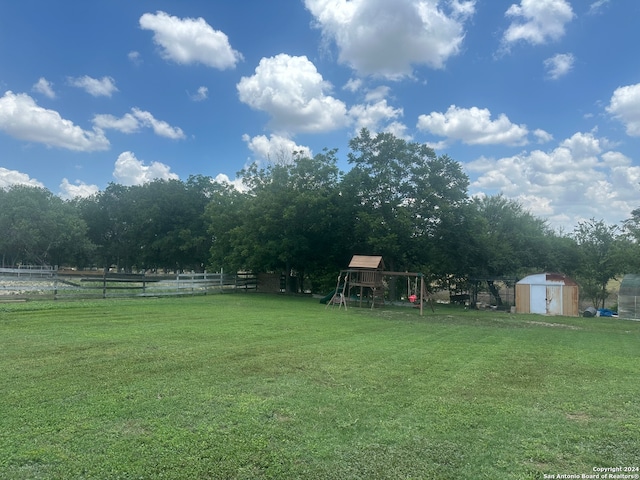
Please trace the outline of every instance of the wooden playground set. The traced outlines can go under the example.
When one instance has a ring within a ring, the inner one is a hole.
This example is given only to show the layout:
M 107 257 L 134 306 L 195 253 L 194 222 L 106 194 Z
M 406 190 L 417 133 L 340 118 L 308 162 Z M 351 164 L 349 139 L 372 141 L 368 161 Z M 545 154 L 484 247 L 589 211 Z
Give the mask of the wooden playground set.
M 359 307 L 366 306 L 374 307 L 384 305 L 385 289 L 385 277 L 407 277 L 407 300 L 420 309 L 420 315 L 423 315 L 424 303 L 426 299 L 426 293 L 423 274 L 415 272 L 403 272 L 385 271 L 384 261 L 381 256 L 354 255 L 351 260 L 347 269 L 341 270 L 338 276 L 335 290 L 326 298 L 326 307 L 338 305 L 338 309 L 343 307 L 347 309 L 349 303 L 358 305 Z

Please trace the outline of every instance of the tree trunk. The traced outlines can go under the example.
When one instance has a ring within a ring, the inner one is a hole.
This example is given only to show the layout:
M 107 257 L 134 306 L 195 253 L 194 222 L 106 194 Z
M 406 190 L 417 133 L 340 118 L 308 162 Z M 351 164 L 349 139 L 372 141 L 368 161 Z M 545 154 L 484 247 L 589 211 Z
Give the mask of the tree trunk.
M 496 305 L 498 306 L 502 306 L 502 300 L 500 295 L 499 290 L 495 285 L 493 280 L 487 280 L 488 287 L 491 294 L 495 299 L 496 301 Z

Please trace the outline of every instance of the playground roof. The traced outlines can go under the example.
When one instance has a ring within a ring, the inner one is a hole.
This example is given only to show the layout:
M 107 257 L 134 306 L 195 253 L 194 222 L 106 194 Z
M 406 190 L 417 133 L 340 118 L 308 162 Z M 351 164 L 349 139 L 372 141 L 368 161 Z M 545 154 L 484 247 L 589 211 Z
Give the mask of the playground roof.
M 353 256 L 349 265 L 349 268 L 353 268 L 374 269 L 383 270 L 385 266 L 383 261 L 382 256 L 373 256 L 357 255 L 353 255 Z

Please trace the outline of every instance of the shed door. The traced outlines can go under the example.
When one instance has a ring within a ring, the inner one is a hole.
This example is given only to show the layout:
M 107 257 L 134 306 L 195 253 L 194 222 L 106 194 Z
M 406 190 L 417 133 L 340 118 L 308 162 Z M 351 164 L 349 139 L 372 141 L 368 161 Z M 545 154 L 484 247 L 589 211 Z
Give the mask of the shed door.
M 530 312 L 538 314 L 547 314 L 547 301 L 546 303 L 547 294 L 546 285 L 530 285 Z
M 546 286 L 546 314 L 551 315 L 563 315 L 562 290 L 562 286 L 558 285 L 552 286 Z

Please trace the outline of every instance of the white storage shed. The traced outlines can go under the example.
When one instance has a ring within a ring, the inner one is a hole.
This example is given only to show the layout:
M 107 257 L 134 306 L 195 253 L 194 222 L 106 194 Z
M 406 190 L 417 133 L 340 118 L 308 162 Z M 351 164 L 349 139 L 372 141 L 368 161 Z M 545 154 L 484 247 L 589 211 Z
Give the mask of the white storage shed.
M 575 281 L 561 274 L 549 273 L 540 273 L 542 274 L 529 275 L 516 283 L 516 313 L 534 313 L 548 315 L 579 316 L 579 288 Z

